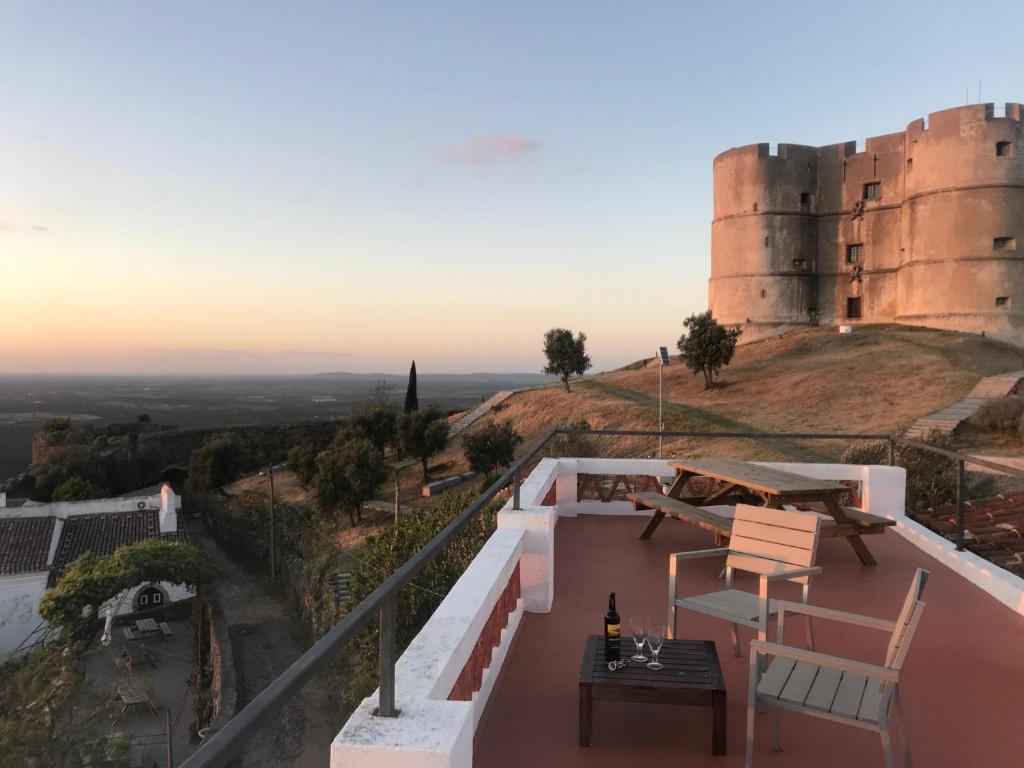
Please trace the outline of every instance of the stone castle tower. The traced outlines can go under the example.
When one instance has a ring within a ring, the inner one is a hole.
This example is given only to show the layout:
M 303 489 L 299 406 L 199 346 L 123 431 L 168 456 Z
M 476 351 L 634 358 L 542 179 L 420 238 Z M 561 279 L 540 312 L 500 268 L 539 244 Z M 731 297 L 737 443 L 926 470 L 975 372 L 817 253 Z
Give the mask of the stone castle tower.
M 714 207 L 709 304 L 718 322 L 744 327 L 744 342 L 811 325 L 868 322 L 894 322 L 987 334 L 1024 345 L 1024 108 L 1017 102 L 1000 109 L 989 103 L 944 110 L 910 123 L 905 131 L 867 139 L 862 149 L 854 141 L 821 147 L 757 144 L 727 150 L 714 159 Z

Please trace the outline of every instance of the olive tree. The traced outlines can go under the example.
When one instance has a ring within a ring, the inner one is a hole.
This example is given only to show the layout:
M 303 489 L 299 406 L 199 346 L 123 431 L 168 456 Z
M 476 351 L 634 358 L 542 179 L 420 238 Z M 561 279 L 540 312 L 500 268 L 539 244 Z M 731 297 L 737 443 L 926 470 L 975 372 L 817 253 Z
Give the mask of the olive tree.
M 581 376 L 592 367 L 592 362 L 585 350 L 586 335 L 581 331 L 574 338 L 571 330 L 560 328 L 553 328 L 545 333 L 543 350 L 547 360 L 547 364 L 543 370 L 544 373 L 559 376 L 567 392 L 571 392 L 569 382 L 571 376 Z
M 729 329 L 719 324 L 713 317 L 711 310 L 698 314 L 694 314 L 684 320 L 685 331 L 678 341 L 677 346 L 686 365 L 696 374 L 703 373 L 706 391 L 714 386 L 716 373 L 731 361 L 741 331 L 738 327 Z
M 334 444 L 317 458 L 317 472 L 314 483 L 316 495 L 322 511 L 345 510 L 353 526 L 361 521 L 360 505 L 372 499 L 388 474 L 382 456 L 371 441 L 365 438 L 353 438 L 343 442 Z

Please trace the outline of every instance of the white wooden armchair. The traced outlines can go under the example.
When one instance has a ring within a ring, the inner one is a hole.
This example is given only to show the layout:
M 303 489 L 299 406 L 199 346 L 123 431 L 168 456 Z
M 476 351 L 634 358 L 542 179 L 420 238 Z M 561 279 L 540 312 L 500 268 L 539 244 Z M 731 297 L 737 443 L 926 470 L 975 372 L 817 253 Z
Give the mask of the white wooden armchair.
M 803 584 L 802 601 L 808 603 L 811 577 L 821 572 L 821 568 L 814 566 L 819 538 L 821 519 L 816 513 L 783 510 L 740 504 L 736 507 L 729 547 L 676 553 L 669 555 L 668 638 L 676 637 L 677 609 L 684 608 L 731 622 L 735 657 L 740 655 L 739 626 L 757 629 L 759 639 L 766 640 L 768 621 L 777 615 L 777 601 L 768 599 L 768 589 L 771 582 L 786 580 Z M 698 595 L 677 597 L 677 571 L 679 562 L 715 556 L 726 556 L 725 579 L 726 589 Z M 759 594 L 733 589 L 733 573 L 737 569 L 759 574 Z M 809 618 L 807 627 L 809 647 L 814 648 L 813 628 Z
M 778 602 L 778 643 L 751 642 L 749 695 L 747 717 L 746 767 L 752 768 L 755 714 L 758 707 L 771 707 L 773 716 L 773 750 L 781 750 L 781 725 L 779 710 L 786 709 L 875 731 L 880 734 L 887 768 L 898 768 L 891 733 L 895 722 L 902 738 L 904 766 L 911 768 L 912 761 L 899 689 L 899 675 L 925 606 L 920 600 L 929 572 L 918 568 L 912 581 L 899 616 L 896 622 L 785 601 Z M 785 613 L 797 613 L 892 632 L 884 667 L 809 651 L 784 644 Z M 767 656 L 774 657 L 759 680 L 759 675 Z

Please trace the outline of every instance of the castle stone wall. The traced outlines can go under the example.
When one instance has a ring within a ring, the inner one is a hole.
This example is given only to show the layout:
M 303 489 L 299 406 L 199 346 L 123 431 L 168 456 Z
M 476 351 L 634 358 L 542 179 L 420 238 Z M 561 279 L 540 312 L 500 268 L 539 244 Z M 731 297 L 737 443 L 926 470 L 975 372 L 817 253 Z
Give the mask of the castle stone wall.
M 1017 344 L 1024 343 L 1024 128 L 1021 105 L 1012 103 L 997 111 L 993 104 L 971 105 L 935 113 L 911 123 L 905 131 L 867 139 L 861 147 L 852 141 L 820 147 L 756 144 L 730 150 L 715 157 L 710 306 L 719 322 L 744 327 L 744 342 L 809 325 L 868 322 L 900 322 L 989 334 Z M 850 317 L 859 299 L 860 318 Z

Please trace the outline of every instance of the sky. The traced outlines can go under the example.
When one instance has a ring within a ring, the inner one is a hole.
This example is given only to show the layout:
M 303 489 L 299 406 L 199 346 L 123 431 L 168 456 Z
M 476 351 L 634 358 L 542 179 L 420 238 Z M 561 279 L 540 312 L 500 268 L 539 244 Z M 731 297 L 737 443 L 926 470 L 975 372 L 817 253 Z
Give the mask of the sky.
M 897 131 L 925 114 L 979 99 L 1024 102 L 1023 4 L 1012 2 L 798 3 L 548 2 L 52 2 L 0 2 L 0 372 L 301 373 L 332 370 L 404 372 L 413 358 L 422 372 L 540 371 L 542 333 L 553 326 L 585 331 L 595 371 L 612 368 L 676 343 L 687 315 L 707 308 L 713 156 L 731 147 L 758 142 L 827 144 Z

